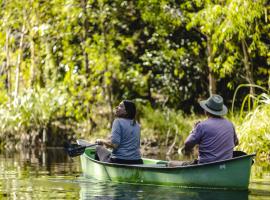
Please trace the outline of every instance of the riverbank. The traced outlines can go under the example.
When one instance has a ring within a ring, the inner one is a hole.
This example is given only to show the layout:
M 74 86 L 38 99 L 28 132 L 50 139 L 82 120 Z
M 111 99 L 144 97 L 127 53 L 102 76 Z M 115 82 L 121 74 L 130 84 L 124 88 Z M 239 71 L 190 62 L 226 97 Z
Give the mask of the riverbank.
M 19 109 L 16 114 L 15 110 L 11 110 L 4 112 L 3 107 L 0 109 L 1 113 L 7 114 L 0 116 L 2 123 L 0 130 L 0 149 L 25 148 L 33 147 L 35 148 L 58 147 L 63 147 L 65 144 L 75 142 L 77 138 L 82 138 L 94 142 L 96 138 L 105 138 L 109 136 L 112 119 L 108 107 L 101 106 L 92 109 L 93 114 L 92 121 L 79 121 L 74 118 L 64 117 L 58 113 L 47 115 L 45 116 L 50 116 L 46 120 L 40 115 L 36 114 L 32 116 L 24 118 L 15 118 L 26 112 L 25 109 Z M 160 147 L 165 147 L 167 156 L 176 154 L 196 122 L 206 119 L 205 116 L 192 114 L 188 115 L 176 110 L 167 108 L 155 108 L 142 104 L 138 104 L 139 111 L 137 119 L 141 126 L 141 134 L 142 152 L 148 155 L 156 155 L 160 151 Z M 270 160 L 270 137 L 269 133 L 270 127 L 270 104 L 264 104 L 246 113 L 239 111 L 235 114 L 229 113 L 228 118 L 235 124 L 235 128 L 241 144 L 236 149 L 251 153 L 256 153 L 263 160 Z M 30 106 L 27 113 L 31 113 Z

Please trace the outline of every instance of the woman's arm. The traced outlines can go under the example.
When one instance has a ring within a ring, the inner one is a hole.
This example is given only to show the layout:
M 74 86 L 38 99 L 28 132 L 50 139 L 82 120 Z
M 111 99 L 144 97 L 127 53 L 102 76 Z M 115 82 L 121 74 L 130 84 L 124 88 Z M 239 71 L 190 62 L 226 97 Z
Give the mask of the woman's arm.
M 96 143 L 100 145 L 105 145 L 105 146 L 113 149 L 117 149 L 118 148 L 118 144 L 114 144 L 109 140 L 102 139 L 98 139 L 97 138 Z

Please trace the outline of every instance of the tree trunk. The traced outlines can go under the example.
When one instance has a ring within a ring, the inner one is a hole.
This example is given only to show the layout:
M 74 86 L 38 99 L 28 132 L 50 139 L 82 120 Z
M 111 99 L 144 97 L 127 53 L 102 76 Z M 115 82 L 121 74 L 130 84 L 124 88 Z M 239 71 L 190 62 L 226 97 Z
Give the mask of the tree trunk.
M 23 25 L 20 39 L 19 48 L 17 60 L 16 71 L 15 86 L 15 99 L 17 98 L 19 91 L 20 74 L 20 68 L 22 56 L 23 48 L 23 43 L 25 32 L 25 26 Z
M 89 81 L 90 71 L 89 61 L 88 54 L 86 51 L 86 43 L 88 36 L 89 38 L 89 33 L 88 33 L 90 25 L 89 24 L 87 10 L 87 0 L 81 0 L 82 7 L 85 19 L 84 20 L 84 28 L 82 40 L 82 46 L 84 61 L 85 69 L 85 73 L 87 81 L 87 87 L 90 87 L 91 82 Z M 91 115 L 91 111 L 90 106 L 91 108 L 91 103 L 87 98 L 87 103 L 86 107 L 87 111 L 87 116 L 88 120 L 87 121 L 89 125 L 90 123 L 90 135 L 92 131 L 96 126 L 96 122 L 92 119 Z
M 270 75 L 269 73 L 268 84 L 268 88 L 270 91 Z
M 8 29 L 6 33 L 6 72 L 7 76 L 6 77 L 5 86 L 9 97 L 9 101 L 11 101 L 11 80 L 10 65 L 10 59 L 9 48 L 9 44 L 10 30 Z
M 30 84 L 29 82 L 30 88 L 33 88 L 34 84 L 35 86 L 36 80 L 36 62 L 35 58 L 36 60 L 35 55 L 35 44 L 33 39 L 32 37 L 30 43 L 31 59 L 30 74 Z
M 210 67 L 209 68 L 209 77 L 208 75 L 209 79 L 209 91 L 210 97 L 213 93 L 214 94 L 218 93 L 216 91 L 216 80 L 212 71 Z
M 249 84 L 254 85 L 255 85 L 253 73 L 253 68 L 249 60 L 249 57 L 247 49 L 247 45 L 245 40 L 243 40 L 241 41 L 243 53 L 244 55 L 243 62 L 245 67 L 246 75 L 246 79 Z M 251 85 L 250 90 L 250 94 L 254 96 L 255 94 L 255 87 L 252 87 Z
M 45 63 L 44 75 L 45 75 L 44 81 L 45 85 L 47 85 L 54 84 L 57 78 L 57 70 L 55 64 L 54 58 L 53 57 L 51 45 L 47 38 L 45 40 L 44 38 L 45 46 L 45 50 L 46 54 Z
M 81 0 L 84 16 L 85 17 L 84 21 L 84 25 L 83 40 L 83 52 L 85 67 L 86 75 L 88 79 L 90 71 L 89 64 L 88 54 L 85 50 L 86 45 L 86 41 L 89 35 L 88 36 L 89 24 L 87 12 L 87 0 Z
M 209 95 L 211 96 L 212 94 L 216 94 L 216 79 L 215 77 L 212 69 L 211 66 L 213 62 L 213 60 L 212 45 L 209 38 L 207 38 L 207 62 L 209 70 L 209 77 L 208 75 L 209 81 Z
M 105 87 L 107 91 L 107 96 L 108 94 L 107 99 L 109 104 L 110 110 L 110 119 L 111 123 L 114 115 L 113 110 L 113 100 L 112 91 L 112 87 L 111 80 L 112 82 L 112 77 L 110 77 L 110 83 L 107 83 L 106 79 L 108 78 L 104 77 L 105 85 Z M 107 34 L 105 29 L 106 29 L 105 27 L 103 32 L 104 40 L 104 57 L 105 71 L 106 73 L 109 69 L 109 65 L 107 55 L 106 55 L 108 50 L 107 47 L 108 47 Z
M 113 115 L 114 117 L 113 107 L 113 103 L 112 84 L 112 75 L 111 75 L 108 77 L 105 76 L 105 73 L 110 70 L 109 68 L 109 64 L 107 56 L 108 50 L 109 45 L 107 35 L 107 31 L 108 27 L 106 27 L 106 19 L 105 17 L 103 21 L 101 21 L 101 28 L 104 42 L 102 51 L 104 60 L 104 65 L 103 82 L 106 93 L 107 94 L 106 99 L 109 105 L 110 111 L 110 120 L 111 124 L 109 125 L 112 125 Z M 101 4 L 100 7 L 101 10 L 103 10 L 103 4 Z M 106 80 L 110 79 L 110 81 L 108 81 Z

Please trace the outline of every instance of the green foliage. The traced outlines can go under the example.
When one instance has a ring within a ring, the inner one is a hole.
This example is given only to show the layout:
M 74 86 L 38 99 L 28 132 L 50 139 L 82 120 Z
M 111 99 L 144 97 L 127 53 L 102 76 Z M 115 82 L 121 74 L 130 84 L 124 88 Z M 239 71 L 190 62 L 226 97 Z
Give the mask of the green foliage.
M 35 130 L 38 131 L 46 129 L 49 123 L 60 114 L 61 108 L 63 108 L 67 100 L 66 95 L 59 90 L 55 88 L 48 89 L 42 89 L 38 91 L 30 90 L 24 91 L 24 95 L 9 103 L 2 104 L 0 108 L 0 117 L 1 121 L 0 132 L 2 138 L 5 134 L 18 135 L 24 133 L 28 133 Z
M 239 119 L 235 122 L 238 124 L 236 128 L 240 140 L 240 144 L 238 148 L 246 151 L 250 153 L 254 152 L 260 155 L 260 159 L 265 159 L 269 156 L 270 142 L 270 126 L 269 122 L 270 118 L 270 96 L 269 92 L 267 93 L 262 93 L 262 94 L 252 98 L 253 103 L 253 107 L 252 111 L 248 112 L 243 120 L 239 121 Z
M 90 0 L 81 1 L 73 0 L 66 1 L 60 0 L 45 1 L 31 0 L 1 1 L 0 18 L 0 87 L 1 117 L 3 124 L 0 133 L 8 132 L 13 134 L 27 131 L 32 128 L 43 129 L 53 120 L 58 118 L 71 119 L 85 136 L 92 136 L 94 131 L 106 132 L 110 128 L 113 107 L 123 99 L 137 99 L 148 102 L 155 108 L 164 106 L 162 110 L 146 108 L 142 122 L 149 133 L 166 139 L 167 133 L 180 135 L 188 133 L 191 126 L 182 113 L 174 110 L 181 110 L 184 114 L 198 111 L 197 103 L 199 99 L 208 96 L 208 82 L 209 66 L 215 73 L 220 94 L 230 101 L 236 86 L 246 82 L 247 74 L 253 75 L 255 84 L 266 87 L 269 82 L 269 47 L 270 19 L 269 8 L 264 0 L 253 1 L 247 0 L 210 1 L 206 0 L 186 1 L 165 0 L 135 1 L 117 0 L 113 1 L 105 0 L 94 1 Z M 213 48 L 210 57 L 206 52 L 208 43 Z M 243 43 L 248 53 L 244 65 Z M 240 96 L 246 95 L 245 90 Z M 212 55 L 212 61 L 207 62 Z M 250 68 L 246 69 L 247 64 Z
M 215 41 L 217 45 L 215 51 L 222 47 L 222 51 L 226 51 L 225 55 L 218 53 L 216 60 L 216 68 L 228 73 L 232 73 L 235 69 L 234 63 L 241 62 L 243 56 L 242 49 L 239 44 L 241 41 L 245 41 L 248 51 L 249 56 L 252 58 L 257 55 L 266 56 L 267 52 L 269 51 L 269 47 L 263 38 L 265 37 L 266 32 L 269 32 L 269 27 L 267 24 L 267 19 L 265 22 L 264 15 L 265 15 L 264 8 L 266 1 L 264 0 L 257 1 L 235 0 L 231 0 L 224 6 L 223 11 L 223 18 L 220 25 L 216 29 L 213 35 L 213 41 Z M 262 64 L 263 65 L 258 67 L 267 67 Z
M 166 108 L 160 109 L 154 109 L 149 106 L 145 106 L 144 108 L 143 106 L 143 117 L 141 118 L 142 134 L 142 138 L 158 138 L 159 143 L 164 143 L 165 141 L 172 140 L 176 136 L 179 142 L 183 144 L 183 141 L 187 136 L 193 127 L 194 119 L 192 116 L 186 117 L 181 111 L 177 111 L 170 109 Z
M 262 81 L 258 81 L 253 77 L 255 73 L 261 74 L 265 72 L 269 65 L 267 58 L 267 52 L 269 52 L 269 42 L 265 38 L 269 37 L 269 13 L 269 8 L 264 8 L 268 1 L 264 0 L 255 1 L 249 0 L 230 0 L 228 1 L 195 1 L 193 11 L 187 13 L 188 19 L 187 29 L 197 29 L 205 38 L 207 46 L 207 50 L 209 61 L 208 65 L 215 74 L 216 78 L 227 78 L 227 85 L 230 89 L 244 82 L 248 82 L 250 84 L 257 84 L 265 87 L 266 80 Z M 257 57 L 264 58 L 256 63 L 254 61 Z M 238 78 L 231 78 L 232 74 L 236 74 Z

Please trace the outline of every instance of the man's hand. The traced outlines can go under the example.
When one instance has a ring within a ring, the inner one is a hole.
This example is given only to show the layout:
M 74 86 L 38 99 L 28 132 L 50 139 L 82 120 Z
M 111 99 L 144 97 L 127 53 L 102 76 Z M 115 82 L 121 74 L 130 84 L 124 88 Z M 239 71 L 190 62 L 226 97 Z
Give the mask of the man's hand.
M 178 150 L 178 153 L 181 155 L 188 156 L 192 154 L 192 149 L 190 150 L 186 149 L 185 145 L 183 148 L 182 146 L 182 148 Z

